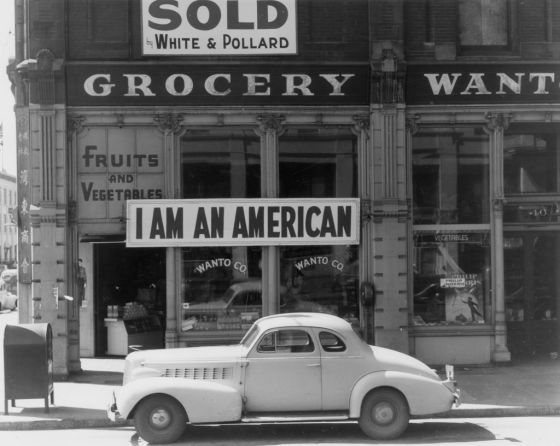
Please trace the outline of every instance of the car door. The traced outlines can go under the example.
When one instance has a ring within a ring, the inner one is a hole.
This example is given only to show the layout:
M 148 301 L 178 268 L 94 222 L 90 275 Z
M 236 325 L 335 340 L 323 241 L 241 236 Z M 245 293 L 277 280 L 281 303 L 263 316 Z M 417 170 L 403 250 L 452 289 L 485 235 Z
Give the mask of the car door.
M 319 341 L 321 352 L 322 388 L 322 398 L 323 410 L 340 411 L 349 409 L 350 395 L 357 380 L 362 376 L 371 371 L 371 366 L 361 353 L 350 343 L 339 334 L 329 330 L 323 329 L 317 330 L 317 337 Z
M 322 407 L 321 394 L 321 368 L 319 347 L 314 343 L 312 333 L 302 327 L 275 329 L 265 332 L 257 342 L 247 357 L 247 365 L 245 379 L 245 388 L 246 408 L 247 412 L 319 411 Z

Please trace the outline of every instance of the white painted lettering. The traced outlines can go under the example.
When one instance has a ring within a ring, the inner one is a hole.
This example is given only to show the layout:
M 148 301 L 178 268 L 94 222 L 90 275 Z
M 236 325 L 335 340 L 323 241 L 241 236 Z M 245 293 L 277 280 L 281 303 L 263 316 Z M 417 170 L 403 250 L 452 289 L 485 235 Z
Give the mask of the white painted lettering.
M 155 96 L 155 94 L 151 91 L 149 87 L 151 83 L 151 76 L 144 74 L 123 74 L 124 77 L 127 78 L 128 84 L 128 92 L 123 96 Z M 137 85 L 136 80 L 140 81 Z
M 465 90 L 460 93 L 462 95 L 469 95 L 473 93 L 469 91 L 473 89 L 478 90 L 473 94 L 477 95 L 489 95 L 492 93 L 487 89 L 483 79 L 484 73 L 470 73 L 470 80 Z

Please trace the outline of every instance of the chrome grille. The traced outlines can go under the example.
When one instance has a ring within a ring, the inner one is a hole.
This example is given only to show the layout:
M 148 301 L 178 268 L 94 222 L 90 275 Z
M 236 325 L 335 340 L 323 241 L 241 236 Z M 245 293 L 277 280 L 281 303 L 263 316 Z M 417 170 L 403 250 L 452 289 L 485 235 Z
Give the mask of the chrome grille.
M 224 380 L 231 379 L 233 375 L 233 369 L 230 367 L 206 367 L 202 368 L 165 368 L 161 376 L 166 377 L 181 378 L 199 380 Z

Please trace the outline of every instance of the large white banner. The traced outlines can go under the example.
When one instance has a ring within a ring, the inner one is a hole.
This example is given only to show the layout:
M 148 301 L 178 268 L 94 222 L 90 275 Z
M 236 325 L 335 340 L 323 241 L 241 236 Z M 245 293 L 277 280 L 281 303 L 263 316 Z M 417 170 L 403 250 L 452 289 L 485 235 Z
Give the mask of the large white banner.
M 272 245 L 342 245 L 359 244 L 359 199 L 353 198 L 335 199 L 225 199 L 203 200 L 127 200 L 127 247 L 223 246 Z
M 144 55 L 173 56 L 188 55 L 193 56 L 216 55 L 264 55 L 297 54 L 296 9 L 296 0 L 142 0 L 142 49 Z

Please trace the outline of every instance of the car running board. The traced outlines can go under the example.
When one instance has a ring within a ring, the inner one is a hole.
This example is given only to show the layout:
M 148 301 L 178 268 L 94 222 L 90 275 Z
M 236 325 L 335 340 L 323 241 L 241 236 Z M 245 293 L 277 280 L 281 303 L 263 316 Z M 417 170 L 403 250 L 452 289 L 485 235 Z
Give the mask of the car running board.
M 288 413 L 250 415 L 242 418 L 240 422 L 249 423 L 275 423 L 298 422 L 338 421 L 343 421 L 349 419 L 348 413 L 342 412 L 329 412 L 325 413 L 317 412 L 312 413 Z

